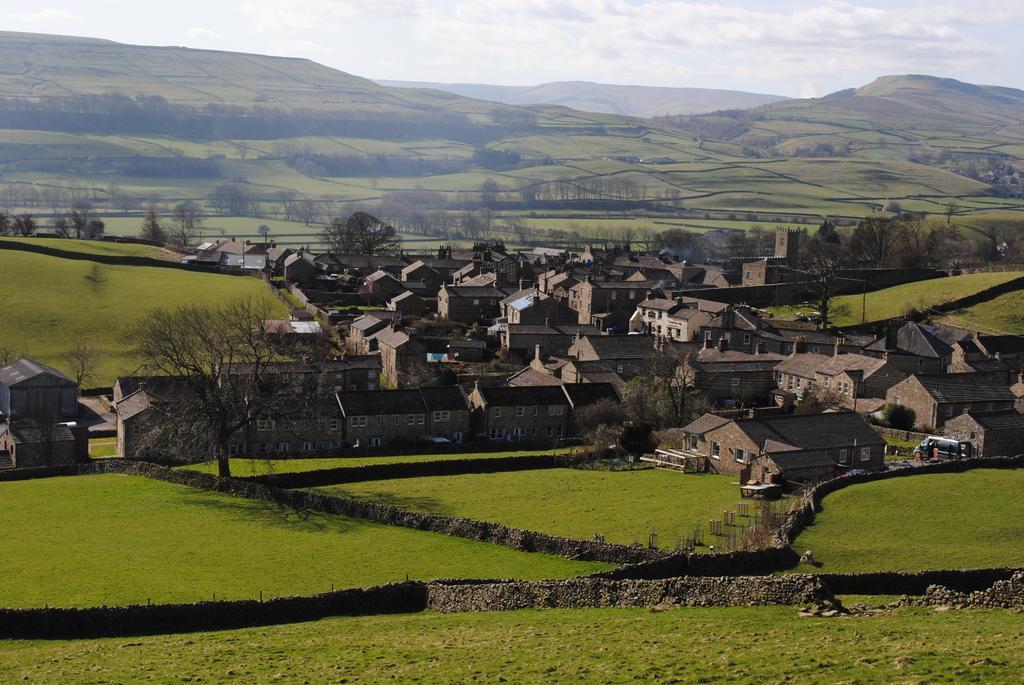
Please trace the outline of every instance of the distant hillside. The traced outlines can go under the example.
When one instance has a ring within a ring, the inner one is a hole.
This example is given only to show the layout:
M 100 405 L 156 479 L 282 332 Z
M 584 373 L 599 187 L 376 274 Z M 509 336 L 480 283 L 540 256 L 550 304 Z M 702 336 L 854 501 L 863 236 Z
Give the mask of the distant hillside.
M 734 142 L 756 150 L 766 150 L 771 154 L 806 156 L 853 155 L 870 159 L 904 159 L 942 164 L 967 158 L 1024 159 L 1024 91 L 1003 87 L 974 85 L 947 78 L 919 75 L 884 76 L 860 88 L 845 90 L 820 98 L 779 101 L 746 111 L 671 118 L 679 127 L 709 138 Z
M 551 82 L 535 86 L 503 86 L 484 84 L 453 84 L 381 80 L 379 84 L 402 88 L 424 88 L 444 91 L 467 97 L 520 106 L 541 105 L 558 105 L 578 110 L 648 118 L 656 116 L 679 114 L 696 114 L 729 109 L 746 109 L 787 99 L 780 96 L 725 90 L 679 87 L 657 87 L 601 84 L 581 81 Z

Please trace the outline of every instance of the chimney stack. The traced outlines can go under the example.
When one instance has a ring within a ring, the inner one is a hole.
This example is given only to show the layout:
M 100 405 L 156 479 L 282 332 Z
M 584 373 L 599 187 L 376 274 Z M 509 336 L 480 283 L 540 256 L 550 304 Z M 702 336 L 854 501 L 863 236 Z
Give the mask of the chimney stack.
M 728 347 L 728 341 L 724 335 L 718 339 L 716 347 L 719 352 L 723 352 L 727 351 Z

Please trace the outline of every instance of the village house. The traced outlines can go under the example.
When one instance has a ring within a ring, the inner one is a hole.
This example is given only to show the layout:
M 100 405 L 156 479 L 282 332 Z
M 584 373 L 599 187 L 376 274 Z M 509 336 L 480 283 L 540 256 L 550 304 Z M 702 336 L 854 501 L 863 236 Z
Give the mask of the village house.
M 561 386 L 487 387 L 477 385 L 469 395 L 470 404 L 474 412 L 476 431 L 489 440 L 521 441 L 550 440 L 566 437 L 570 434 L 570 401 Z
M 383 304 L 394 297 L 406 291 L 408 289 L 391 274 L 382 270 L 378 270 L 365 278 L 364 291 L 368 298 L 368 302 L 376 304 Z
M 375 339 L 380 355 L 382 380 L 391 388 L 400 388 L 408 375 L 425 368 L 426 364 L 426 347 L 414 339 L 406 332 L 393 326 L 376 333 Z
M 0 368 L 0 415 L 12 420 L 27 418 L 54 421 L 74 419 L 78 414 L 78 386 L 71 378 L 53 368 L 27 358 L 23 358 Z
M 578 323 L 599 325 L 603 331 L 621 327 L 624 332 L 638 304 L 647 298 L 652 289 L 663 284 L 646 280 L 624 281 L 596 280 L 589 275 L 585 280 L 569 289 L 569 306 L 578 313 Z
M 769 402 L 771 394 L 775 386 L 775 368 L 785 357 L 772 353 L 755 354 L 712 348 L 702 348 L 682 360 L 684 373 L 688 373 L 706 401 L 712 406 L 728 408 L 766 406 Z
M 887 360 L 897 368 L 909 374 L 930 373 L 941 373 L 946 372 L 952 360 L 952 346 L 920 323 L 908 321 L 896 329 L 890 329 L 886 334 L 865 347 L 863 354 Z
M 847 469 L 884 470 L 885 441 L 858 414 L 851 412 L 836 412 L 816 415 L 793 415 L 758 418 L 728 419 L 707 413 L 681 429 L 685 438 L 682 453 L 711 471 L 738 476 L 742 483 L 752 479 L 762 482 L 809 482 L 827 479 Z
M 379 310 L 365 313 L 350 324 L 346 340 L 346 347 L 349 352 L 360 355 L 364 355 L 377 350 L 375 335 L 389 326 L 392 322 L 401 318 L 401 311 L 385 311 Z
M 489 323 L 500 315 L 500 302 L 508 294 L 502 290 L 492 286 L 455 286 L 443 285 L 438 293 L 438 316 L 442 319 L 466 323 L 483 322 Z
M 337 397 L 343 419 L 345 443 L 352 447 L 379 447 L 428 441 L 435 438 L 461 443 L 469 433 L 470 409 L 465 395 L 458 387 L 371 391 L 367 392 L 339 393 Z
M 411 291 L 406 291 L 392 298 L 387 304 L 388 310 L 400 313 L 404 317 L 410 317 L 421 316 L 427 312 L 429 308 L 427 301 L 423 298 Z
M 285 258 L 283 264 L 283 276 L 286 282 L 290 284 L 294 283 L 303 289 L 314 289 L 317 285 L 319 276 L 324 273 L 314 262 L 314 258 L 311 254 L 300 251 L 292 254 Z
M 648 298 L 640 302 L 635 313 L 630 319 L 630 332 L 642 332 L 681 342 L 691 342 L 697 338 L 701 327 L 710 322 L 715 315 L 725 309 L 726 305 L 710 301 L 687 297 L 679 297 L 674 299 L 664 298 Z
M 841 354 L 830 356 L 811 353 L 793 353 L 776 367 L 775 380 L 778 389 L 793 393 L 795 397 L 802 398 L 811 388 L 820 387 L 839 395 L 843 401 L 843 406 L 865 413 L 875 411 L 883 405 L 885 396 L 889 388 L 906 378 L 906 374 L 885 360 L 857 354 Z
M 562 378 L 566 383 L 591 382 L 614 382 L 619 383 L 648 372 L 651 359 L 657 355 L 653 336 L 645 335 L 610 336 L 606 335 L 583 335 L 568 350 L 568 361 L 562 369 Z M 612 380 L 610 376 L 604 374 L 614 374 L 618 380 Z
M 500 301 L 502 315 L 508 324 L 543 324 L 547 323 L 558 325 L 573 323 L 577 323 L 577 314 L 562 301 L 545 295 L 536 289 L 530 288 L 515 292 Z
M 916 427 L 922 430 L 940 429 L 949 420 L 965 412 L 980 413 L 1010 410 L 1015 406 L 1016 398 L 1005 382 L 1004 374 L 974 373 L 920 373 L 911 376 L 891 387 L 886 394 L 886 402 L 907 407 L 915 411 Z
M 962 442 L 972 443 L 972 452 L 974 456 L 983 457 L 1016 456 L 1024 453 L 1024 415 L 1014 410 L 1007 411 L 976 413 L 964 413 L 946 420 L 944 427 L 944 435 Z
M 425 289 L 435 291 L 447 281 L 443 276 L 434 269 L 428 266 L 421 260 L 416 260 L 401 270 L 400 279 L 404 285 L 411 282 L 422 283 Z
M 6 423 L 0 422 L 0 471 L 12 468 L 33 468 L 73 464 L 76 460 L 76 437 L 66 423 L 49 423 L 28 418 Z
M 601 335 L 596 326 L 589 325 L 583 326 L 573 323 L 568 325 L 530 324 L 510 324 L 503 326 L 501 333 L 501 344 L 510 361 L 525 361 L 533 356 L 539 344 L 542 356 L 566 356 L 579 335 L 596 336 Z

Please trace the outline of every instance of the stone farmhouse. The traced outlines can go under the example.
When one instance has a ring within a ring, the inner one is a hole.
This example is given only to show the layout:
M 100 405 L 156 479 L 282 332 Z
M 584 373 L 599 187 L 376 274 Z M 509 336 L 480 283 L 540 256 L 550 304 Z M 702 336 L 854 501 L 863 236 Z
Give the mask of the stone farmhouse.
M 56 369 L 27 358 L 22 358 L 0 368 L 0 468 L 22 468 L 68 464 L 87 454 L 87 432 L 74 423 L 79 413 L 79 389 L 77 383 Z
M 886 393 L 886 402 L 906 406 L 914 411 L 916 416 L 916 427 L 925 431 L 942 428 L 946 421 L 966 412 L 976 414 L 1014 409 L 1017 398 L 1006 384 L 1004 374 L 978 373 L 917 373 L 892 386 Z
M 944 427 L 944 434 L 959 441 L 972 443 L 973 454 L 981 457 L 1014 456 L 1024 453 L 1024 415 L 1014 410 L 996 412 L 974 413 L 964 413 L 946 420 Z

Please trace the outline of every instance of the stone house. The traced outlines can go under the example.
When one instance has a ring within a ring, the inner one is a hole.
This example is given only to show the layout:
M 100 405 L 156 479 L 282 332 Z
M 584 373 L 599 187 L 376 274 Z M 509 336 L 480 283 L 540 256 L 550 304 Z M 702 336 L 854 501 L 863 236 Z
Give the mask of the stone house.
M 970 442 L 973 446 L 973 455 L 981 457 L 1016 456 L 1024 453 L 1024 415 L 1014 410 L 988 413 L 965 413 L 947 420 L 944 427 L 944 435 L 962 442 Z
M 76 460 L 76 439 L 68 425 L 63 423 L 45 423 L 30 419 L 21 419 L 8 423 L 0 423 L 0 471 L 9 468 L 33 468 L 73 464 Z
M 824 480 L 845 469 L 884 470 L 885 441 L 858 414 L 851 412 L 837 412 L 817 415 L 793 415 L 743 419 L 728 419 L 707 413 L 681 429 L 684 435 L 683 452 L 701 462 L 711 471 L 738 476 L 742 483 L 751 478 L 767 482 Z
M 897 329 L 890 329 L 885 336 L 879 338 L 864 348 L 863 354 L 884 359 L 907 374 L 932 373 L 946 372 L 952 360 L 952 346 L 943 340 L 925 326 L 916 322 L 908 321 Z
M 606 372 L 614 374 L 626 381 L 638 375 L 642 375 L 648 371 L 651 360 L 658 354 L 653 336 L 645 335 L 612 336 L 604 335 L 586 335 L 578 338 L 568 351 L 569 360 L 562 371 L 562 378 L 568 383 L 576 383 L 595 379 L 587 376 L 596 372 Z
M 585 277 L 585 273 L 581 271 L 552 270 L 543 273 L 539 276 L 537 281 L 538 289 L 543 293 L 547 295 L 564 301 L 568 299 L 570 289 L 581 281 Z
M 375 447 L 422 442 L 438 437 L 460 443 L 469 435 L 470 409 L 465 395 L 458 387 L 374 391 L 338 394 L 337 401 L 342 413 L 345 442 L 350 446 Z
M 505 326 L 501 332 L 501 347 L 506 350 L 510 360 L 524 361 L 534 355 L 539 344 L 541 356 L 565 356 L 576 341 L 578 336 L 595 336 L 601 334 L 595 325 L 581 326 L 574 323 L 568 325 L 540 324 L 510 324 Z
M 368 300 L 378 304 L 382 304 L 407 290 L 405 286 L 390 273 L 383 270 L 379 270 L 365 277 L 364 290 L 368 297 Z
M 638 304 L 636 311 L 630 320 L 630 331 L 650 334 L 680 342 L 690 342 L 697 338 L 701 327 L 711 321 L 714 313 L 700 306 L 697 301 L 684 301 L 692 298 L 669 299 L 665 298 L 647 298 Z
M 414 282 L 423 284 L 425 288 L 435 291 L 445 283 L 446 279 L 436 270 L 427 265 L 421 260 L 417 260 L 402 269 L 400 276 L 401 282 L 406 283 Z
M 976 413 L 995 412 L 1013 409 L 1016 401 L 1002 374 L 974 373 L 923 373 L 915 374 L 892 386 L 886 393 L 886 402 L 906 406 L 914 411 L 916 416 L 916 427 L 925 431 L 942 428 L 945 422 L 965 412 Z
M 23 358 L 0 368 L 0 414 L 12 420 L 28 418 L 51 422 L 76 418 L 78 414 L 78 387 L 74 380 L 53 368 L 27 358 Z
M 885 360 L 858 354 L 841 354 L 830 356 L 811 353 L 792 354 L 777 366 L 775 376 L 777 389 L 789 391 L 799 398 L 809 390 L 817 386 L 836 392 L 844 398 L 844 406 L 865 411 L 875 411 L 880 407 L 889 388 L 906 378 L 907 374 Z M 860 399 L 877 401 L 855 402 Z
M 579 324 L 599 324 L 604 331 L 616 326 L 625 327 L 639 303 L 646 300 L 652 289 L 665 284 L 657 281 L 622 281 L 596 280 L 588 276 L 587 279 L 569 288 L 568 305 L 577 312 Z
M 571 402 L 561 386 L 481 387 L 477 385 L 469 395 L 470 404 L 474 412 L 476 431 L 487 439 L 512 441 L 549 440 L 566 437 L 570 434 L 570 422 Z
M 543 294 L 538 290 L 532 288 L 518 291 L 508 296 L 501 301 L 501 314 L 509 324 L 533 324 L 537 325 L 548 323 L 555 325 L 577 324 L 577 315 L 565 302 Z
M 377 333 L 389 327 L 392 322 L 401 318 L 402 314 L 398 311 L 373 311 L 359 317 L 349 325 L 348 333 L 346 339 L 346 348 L 352 354 L 364 355 L 377 350 L 377 346 L 374 337 Z
M 767 405 L 775 385 L 775 367 L 785 358 L 776 354 L 748 354 L 741 352 L 711 348 L 702 348 L 683 362 L 692 376 L 694 384 L 700 391 L 707 402 L 716 407 L 747 407 Z
M 453 286 L 443 285 L 438 293 L 438 316 L 443 319 L 466 323 L 490 323 L 500 315 L 500 301 L 508 294 L 501 289 L 491 286 Z
M 414 339 L 406 332 L 394 327 L 390 327 L 378 332 L 375 337 L 380 356 L 383 381 L 391 388 L 401 388 L 405 376 L 415 372 L 426 366 L 426 347 Z
M 314 263 L 312 255 L 300 251 L 287 256 L 283 262 L 283 277 L 287 283 L 293 283 L 304 289 L 313 289 L 317 284 L 317 277 L 323 273 Z
M 387 304 L 388 310 L 400 313 L 404 317 L 410 317 L 421 316 L 427 312 L 429 308 L 427 302 L 420 296 L 410 291 L 407 291 L 392 298 Z

